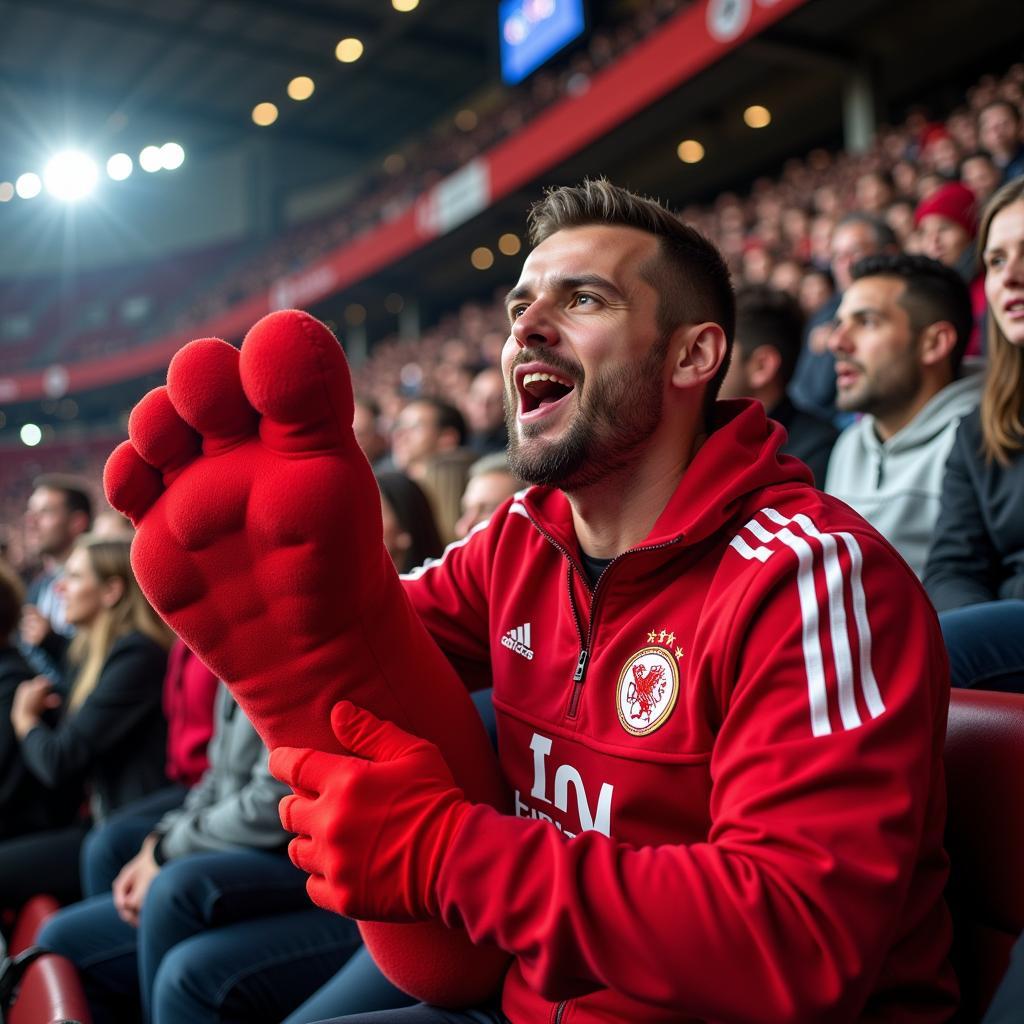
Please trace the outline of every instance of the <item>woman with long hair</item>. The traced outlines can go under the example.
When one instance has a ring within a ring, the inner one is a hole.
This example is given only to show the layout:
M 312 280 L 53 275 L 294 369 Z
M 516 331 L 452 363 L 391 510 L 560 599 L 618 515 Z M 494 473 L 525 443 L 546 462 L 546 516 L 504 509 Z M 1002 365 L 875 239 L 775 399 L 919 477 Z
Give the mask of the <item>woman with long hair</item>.
M 979 408 L 962 421 L 946 467 L 940 514 L 923 581 L 940 615 L 949 654 L 953 685 L 1024 691 L 1024 177 L 1007 183 L 991 198 L 983 214 L 978 245 L 985 269 L 985 289 L 988 307 L 987 377 Z
M 164 785 L 165 725 L 161 707 L 163 677 L 173 636 L 143 597 L 130 566 L 128 541 L 85 537 L 79 540 L 68 559 L 60 585 L 69 623 L 77 630 L 69 652 L 73 681 L 67 694 L 59 694 L 44 676 L 23 681 L 16 690 L 9 716 L 24 766 L 58 801 L 86 782 L 92 820 L 102 820 L 109 812 Z M 89 818 L 85 816 L 62 829 L 41 831 L 0 843 L 0 907 L 16 906 L 43 889 L 63 899 L 75 898 L 79 890 L 78 852 Z
M 419 566 L 428 559 L 440 556 L 444 547 L 429 500 L 421 487 L 402 472 L 386 471 L 376 474 L 381 500 L 384 543 L 399 573 L 405 573 Z

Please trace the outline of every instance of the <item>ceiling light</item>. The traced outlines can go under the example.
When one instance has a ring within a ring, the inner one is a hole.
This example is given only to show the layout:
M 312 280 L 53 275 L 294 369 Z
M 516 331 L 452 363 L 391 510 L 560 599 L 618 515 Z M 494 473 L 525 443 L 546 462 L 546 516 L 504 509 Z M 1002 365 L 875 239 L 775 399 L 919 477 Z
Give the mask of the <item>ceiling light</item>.
M 33 447 L 39 444 L 42 439 L 42 432 L 39 426 L 33 423 L 25 423 L 20 430 L 20 439 L 26 446 Z
M 751 105 L 746 108 L 743 113 L 744 122 L 751 128 L 758 129 L 766 127 L 771 123 L 771 114 L 767 107 L 760 105 Z
M 364 51 L 364 45 L 359 39 L 350 37 L 341 40 L 336 46 L 335 55 L 338 61 L 345 63 L 352 63 L 358 60 L 362 55 Z
M 406 167 L 406 161 L 403 155 L 399 153 L 391 153 L 383 160 L 383 169 L 390 175 L 396 175 L 401 173 Z
M 513 256 L 519 254 L 521 247 L 521 242 L 518 236 L 513 233 L 505 233 L 499 238 L 498 247 L 501 253 L 507 256 Z
M 461 109 L 455 116 L 454 121 L 456 126 L 462 131 L 469 132 L 475 129 L 478 123 L 478 116 L 475 111 L 468 109 Z
M 261 102 L 253 108 L 251 116 L 254 123 L 259 126 L 268 126 L 274 123 L 278 117 L 278 109 L 275 104 L 268 102 Z
M 11 182 L 5 181 L 0 183 L 0 202 L 8 202 L 14 197 L 15 193 L 14 185 Z
M 149 173 L 155 173 L 163 168 L 163 159 L 160 147 L 153 145 L 144 147 L 139 156 L 139 164 L 142 169 Z
M 344 308 L 344 317 L 347 324 L 353 327 L 359 326 L 365 323 L 367 315 L 366 309 L 362 304 L 356 303 L 351 303 Z
M 478 270 L 486 270 L 491 268 L 494 263 L 494 253 L 487 247 L 481 246 L 474 249 L 471 255 L 470 260 L 473 267 Z
M 680 161 L 690 164 L 698 163 L 704 158 L 705 152 L 704 146 L 697 140 L 690 139 L 682 141 L 677 148 L 677 155 Z
M 113 154 L 107 161 L 106 168 L 108 176 L 113 180 L 120 181 L 127 179 L 131 174 L 133 170 L 133 162 L 130 156 L 126 153 L 121 153 Z
M 396 315 L 402 311 L 404 307 L 404 301 L 401 295 L 397 293 L 390 293 L 385 297 L 384 304 L 385 310 L 389 313 Z
M 42 182 L 38 175 L 32 172 L 26 172 L 18 177 L 15 183 L 15 189 L 18 196 L 23 199 L 30 199 L 39 195 L 42 189 Z
M 309 98 L 313 94 L 315 87 L 314 81 L 309 76 L 297 76 L 290 81 L 287 87 L 287 93 L 290 98 L 295 101 L 303 101 Z
M 96 186 L 98 171 L 96 164 L 90 157 L 80 151 L 70 150 L 56 155 L 48 162 L 44 171 L 44 181 L 48 192 L 56 198 L 70 202 L 79 200 L 90 194 Z
M 169 170 L 173 170 L 179 168 L 183 163 L 185 159 L 185 152 L 182 146 L 175 142 L 167 142 L 160 149 L 162 168 Z
M 419 4 L 419 0 L 392 0 L 392 7 L 398 12 L 403 13 L 407 13 L 416 9 Z

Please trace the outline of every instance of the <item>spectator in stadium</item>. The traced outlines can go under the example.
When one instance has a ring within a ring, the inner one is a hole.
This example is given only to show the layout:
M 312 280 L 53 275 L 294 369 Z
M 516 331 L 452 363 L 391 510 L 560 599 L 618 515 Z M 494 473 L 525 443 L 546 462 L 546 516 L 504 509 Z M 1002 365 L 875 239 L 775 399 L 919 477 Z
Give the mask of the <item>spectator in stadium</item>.
M 920 203 L 915 211 L 916 251 L 956 270 L 968 285 L 970 291 L 974 324 L 966 353 L 969 357 L 981 354 L 981 326 L 984 320 L 985 304 L 983 277 L 978 268 L 973 243 L 977 230 L 977 202 L 972 191 L 958 182 L 948 182 Z
M 1009 182 L 1024 174 L 1024 141 L 1021 130 L 1021 113 L 1013 103 L 1005 99 L 995 97 L 978 111 L 978 133 L 981 146 L 990 153 L 994 162 L 1002 173 L 1004 182 Z
M 719 394 L 724 399 L 747 397 L 761 401 L 770 417 L 786 427 L 788 438 L 781 450 L 804 461 L 812 471 L 817 487 L 823 485 L 830 453 L 838 435 L 830 422 L 798 408 L 785 392 L 800 353 L 803 319 L 798 305 L 785 293 L 761 286 L 748 286 L 737 294 L 735 340 L 731 360 Z
M 468 481 L 469 469 L 477 458 L 470 448 L 459 448 L 452 451 L 438 453 L 423 460 L 418 480 L 428 498 L 434 513 L 434 520 L 443 543 L 447 544 L 456 538 L 455 526 L 461 515 L 461 499 Z
M 134 579 L 127 542 L 96 540 L 85 535 L 77 542 L 67 560 L 60 584 L 67 620 L 77 630 L 68 654 L 76 675 L 65 700 L 43 676 L 22 682 L 15 693 L 10 718 L 26 768 L 61 800 L 66 789 L 90 782 L 92 819 L 99 821 L 115 809 L 164 785 L 165 724 L 161 711 L 161 691 L 172 634 L 149 606 Z M 62 900 L 76 898 L 80 890 L 78 856 L 87 824 L 75 823 L 59 830 L 47 830 L 0 843 L 0 906 L 17 906 L 44 887 Z M 46 712 L 62 708 L 58 723 L 50 725 Z
M 96 514 L 90 533 L 94 536 L 106 539 L 122 539 L 130 542 L 134 536 L 134 529 L 129 520 L 115 511 L 108 509 L 104 509 Z
M 422 487 L 401 472 L 377 472 L 376 477 L 381 497 L 384 543 L 398 571 L 404 573 L 441 554 L 444 546 L 436 525 L 430 503 Z
M 962 421 L 946 466 L 941 507 L 924 581 L 940 617 L 950 656 L 953 684 L 994 689 L 1024 690 L 1024 494 L 1024 176 L 1000 188 L 985 211 L 979 241 L 986 272 L 985 287 L 989 305 L 988 340 L 989 363 L 980 407 Z
M 799 407 L 830 419 L 835 415 L 836 380 L 834 356 L 826 343 L 843 294 L 851 282 L 853 264 L 869 256 L 897 251 L 895 234 L 883 220 L 868 214 L 852 213 L 840 220 L 833 232 L 830 245 L 831 271 L 837 290 L 836 294 L 808 320 L 804 345 L 789 387 L 790 396 Z
M 69 824 L 80 800 L 79 791 L 74 787 L 67 787 L 63 794 L 64 799 L 58 801 L 26 767 L 20 755 L 19 744 L 10 719 L 14 695 L 19 685 L 35 674 L 13 643 L 24 595 L 24 586 L 15 571 L 4 561 L 0 559 L 0 840 L 44 829 Z
M 76 478 L 61 474 L 48 474 L 35 479 L 25 514 L 26 535 L 31 555 L 41 561 L 43 567 L 29 585 L 20 628 L 23 652 L 37 673 L 44 674 L 56 682 L 61 679 L 63 658 L 73 631 L 66 621 L 58 587 L 65 563 L 77 539 L 90 529 L 92 520 L 92 500 L 84 483 Z
M 976 150 L 967 154 L 961 161 L 959 175 L 961 183 L 971 190 L 979 207 L 984 205 L 1000 185 L 1002 181 L 1002 174 L 987 151 Z
M 941 639 L 927 600 L 907 567 L 858 515 L 811 487 L 805 466 L 776 456 L 783 435 L 757 402 L 713 405 L 728 359 L 734 306 L 727 269 L 713 247 L 663 208 L 600 181 L 553 191 L 532 213 L 533 250 L 508 301 L 511 332 L 502 363 L 510 396 L 512 467 L 536 485 L 438 563 L 406 581 L 404 590 L 441 649 L 494 677 L 502 765 L 514 797 L 514 816 L 465 800 L 436 747 L 344 701 L 331 712 L 334 735 L 350 755 L 283 747 L 271 752 L 271 769 L 297 791 L 281 804 L 285 826 L 302 834 L 289 847 L 320 901 L 346 915 L 374 920 L 441 920 L 512 954 L 501 1007 L 514 1022 L 554 1019 L 569 1010 L 576 1020 L 780 1019 L 948 1019 L 956 1003 L 944 889 L 942 748 L 948 693 Z M 123 447 L 107 469 L 111 493 L 159 524 L 169 502 L 136 505 L 141 455 Z M 169 573 L 198 553 L 176 549 L 172 532 L 142 530 L 142 551 Z M 261 714 L 305 714 L 300 671 L 280 693 L 261 694 Z M 284 320 L 260 349 L 272 384 L 274 357 L 296 357 Z M 416 1007 L 409 1021 L 480 1020 L 482 1016 Z M 326 512 L 301 519 L 313 536 L 337 526 Z M 189 612 L 214 611 L 225 596 L 212 589 Z M 831 642 L 814 653 L 819 622 L 832 622 Z M 170 487 L 205 473 L 201 454 Z M 352 586 L 328 566 L 323 587 Z M 851 587 L 853 616 L 835 615 Z M 276 613 L 282 636 L 291 628 L 284 605 Z
M 387 439 L 380 429 L 381 410 L 379 404 L 372 399 L 357 397 L 354 403 L 354 415 L 353 428 L 357 443 L 372 466 L 378 466 L 388 453 L 388 444 Z
M 424 460 L 441 452 L 452 451 L 465 445 L 468 433 L 463 415 L 453 406 L 437 398 L 420 398 L 412 401 L 401 410 L 393 427 L 391 441 L 394 468 L 414 478 L 421 472 Z
M 102 847 L 128 851 L 122 863 L 90 863 L 87 850 L 82 872 L 94 878 L 95 895 L 56 914 L 45 923 L 38 942 L 77 964 L 96 1022 L 139 1019 L 140 1002 L 144 1019 L 160 1024 L 213 1024 L 227 1019 L 274 1024 L 333 975 L 360 943 L 354 922 L 309 906 L 302 874 L 282 855 L 286 839 L 276 809 L 286 789 L 267 772 L 267 751 L 251 725 L 223 686 L 219 693 L 209 769 L 180 806 L 147 825 L 124 819 L 107 824 Z
M 509 467 L 506 454 L 502 452 L 488 455 L 476 461 L 469 469 L 469 477 L 461 501 L 461 515 L 455 526 L 455 536 L 461 540 L 478 524 L 488 519 L 505 500 L 524 487 L 525 483 L 515 476 Z
M 474 376 L 465 400 L 465 414 L 470 432 L 468 445 L 478 457 L 494 452 L 504 452 L 507 442 L 504 409 L 504 385 L 499 369 L 488 367 L 481 370 Z
M 922 573 L 940 506 L 943 467 L 961 418 L 977 406 L 981 387 L 980 374 L 959 375 L 971 323 L 970 297 L 957 272 L 925 256 L 870 257 L 854 266 L 852 283 L 845 293 L 829 345 L 836 358 L 838 408 L 864 416 L 840 435 L 829 462 L 824 490 L 855 508 L 895 547 L 919 577 Z

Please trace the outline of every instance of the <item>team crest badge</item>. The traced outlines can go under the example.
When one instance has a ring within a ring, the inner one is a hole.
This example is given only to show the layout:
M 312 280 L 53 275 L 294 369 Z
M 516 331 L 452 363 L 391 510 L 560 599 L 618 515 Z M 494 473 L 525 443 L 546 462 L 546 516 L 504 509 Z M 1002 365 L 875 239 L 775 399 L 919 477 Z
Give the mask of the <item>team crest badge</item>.
M 679 693 L 679 673 L 677 663 L 670 650 L 656 646 L 648 646 L 632 655 L 622 669 L 616 690 L 618 716 L 621 724 L 628 733 L 638 736 L 649 734 L 664 724 L 674 708 Z

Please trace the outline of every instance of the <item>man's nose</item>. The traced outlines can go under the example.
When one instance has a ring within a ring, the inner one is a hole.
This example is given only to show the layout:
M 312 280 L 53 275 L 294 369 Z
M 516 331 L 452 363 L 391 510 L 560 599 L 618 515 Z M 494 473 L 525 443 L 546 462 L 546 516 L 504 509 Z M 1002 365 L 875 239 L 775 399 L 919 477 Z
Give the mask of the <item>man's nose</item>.
M 558 333 L 548 311 L 540 301 L 534 301 L 512 322 L 511 335 L 518 345 L 524 348 L 537 345 L 549 346 L 557 343 Z
M 834 354 L 841 352 L 848 352 L 850 349 L 850 340 L 847 328 L 842 322 L 837 321 L 832 327 L 830 332 L 826 340 L 827 348 Z

